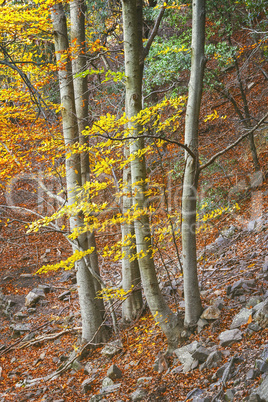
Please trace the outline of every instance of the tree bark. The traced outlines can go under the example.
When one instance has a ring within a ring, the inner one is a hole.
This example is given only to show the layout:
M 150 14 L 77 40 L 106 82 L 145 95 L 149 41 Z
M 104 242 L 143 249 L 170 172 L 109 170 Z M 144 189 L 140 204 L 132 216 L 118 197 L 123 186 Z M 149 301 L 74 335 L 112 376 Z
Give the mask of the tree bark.
M 88 95 L 87 76 L 79 76 L 79 73 L 86 71 L 86 49 L 85 26 L 85 18 L 86 6 L 84 0 L 72 0 L 70 3 L 71 35 L 71 39 L 72 43 L 75 48 L 72 61 L 72 66 L 73 80 L 75 103 L 76 115 L 78 126 L 79 143 L 82 145 L 88 145 L 88 138 L 83 133 L 88 124 Z M 86 236 L 84 235 L 77 239 L 84 250 L 94 248 L 94 250 L 90 255 L 86 257 L 90 266 L 98 275 L 100 274 L 99 269 L 97 249 L 94 232 L 88 232 Z M 89 157 L 87 152 L 82 152 L 80 155 L 81 179 L 81 183 L 82 187 L 87 181 L 90 181 L 90 176 Z M 99 311 L 104 315 L 104 306 L 103 299 L 97 299 L 96 301 Z M 96 293 L 101 290 L 101 285 L 96 279 L 92 277 Z
M 129 128 L 131 137 L 136 137 L 136 139 L 130 141 L 130 153 L 137 156 L 131 163 L 131 174 L 133 198 L 133 211 L 138 212 L 139 216 L 134 222 L 137 249 L 139 265 L 145 296 L 151 312 L 165 334 L 171 348 L 176 347 L 180 334 L 180 329 L 176 315 L 172 312 L 164 300 L 159 287 L 152 254 L 151 238 L 149 222 L 149 218 L 144 209 L 147 203 L 146 193 L 146 169 L 144 156 L 138 157 L 137 152 L 144 148 L 144 143 L 143 138 L 139 138 L 139 133 L 141 129 L 138 124 L 130 123 Z M 125 63 L 126 87 L 126 107 L 127 117 L 130 118 L 137 115 L 142 110 L 142 100 L 141 71 L 140 64 L 141 54 L 138 30 L 137 0 L 122 0 L 123 10 L 124 47 Z
M 198 173 L 198 123 L 199 117 L 203 83 L 203 77 L 205 62 L 204 50 L 205 36 L 205 0 L 195 0 L 193 3 L 192 41 L 191 50 L 192 54 L 191 61 L 191 71 L 185 123 L 185 144 L 193 151 L 195 158 L 186 152 L 185 155 L 185 168 L 183 185 L 182 206 L 182 249 L 183 271 L 184 285 L 185 307 L 185 326 L 190 327 L 196 324 L 202 311 L 202 307 L 199 290 L 197 270 L 196 245 L 196 204 Z
M 51 14 L 53 23 L 56 58 L 59 65 L 58 71 L 62 109 L 62 118 L 63 132 L 66 149 L 70 148 L 78 139 L 79 135 L 76 113 L 72 71 L 72 67 L 69 55 L 69 48 L 66 18 L 61 2 L 52 7 Z M 105 329 L 102 325 L 102 314 L 99 310 L 92 276 L 86 266 L 85 261 L 82 259 L 76 263 L 78 291 L 82 320 L 82 341 L 89 341 L 100 342 L 106 339 L 106 333 Z M 81 163 L 79 155 L 76 153 L 66 160 L 66 184 L 67 188 L 68 204 L 71 205 L 76 201 L 76 190 L 81 184 Z M 83 217 L 78 214 L 70 218 L 70 231 L 83 226 Z M 82 249 L 88 249 L 86 235 L 79 237 L 78 241 L 79 245 Z

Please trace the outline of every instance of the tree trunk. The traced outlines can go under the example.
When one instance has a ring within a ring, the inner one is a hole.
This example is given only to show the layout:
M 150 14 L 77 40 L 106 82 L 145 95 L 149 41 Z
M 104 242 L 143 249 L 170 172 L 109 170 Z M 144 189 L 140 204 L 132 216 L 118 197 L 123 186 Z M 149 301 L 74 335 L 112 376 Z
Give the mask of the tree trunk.
M 180 333 L 180 329 L 177 318 L 168 306 L 164 300 L 159 287 L 152 255 L 151 238 L 149 223 L 149 218 L 144 210 L 147 200 L 145 193 L 146 189 L 146 169 L 144 156 L 140 157 L 137 156 L 131 163 L 132 193 L 133 191 L 133 209 L 140 214 L 134 223 L 139 265 L 145 296 L 151 312 L 165 334 L 170 347 L 176 347 Z M 135 116 L 139 113 L 142 107 L 141 100 L 142 95 L 140 59 L 141 59 L 138 29 L 137 4 L 137 0 L 122 0 L 123 10 L 124 48 L 125 64 L 126 86 L 126 111 L 128 119 Z M 139 150 L 144 148 L 144 143 L 143 139 L 138 137 L 141 127 L 134 123 L 129 123 L 130 136 L 137 138 L 130 141 L 130 154 L 135 155 Z
M 133 290 L 122 305 L 122 313 L 124 322 L 128 323 L 137 318 L 142 308 L 143 304 L 141 288 L 141 281 L 138 261 L 136 257 L 136 241 L 133 237 L 135 233 L 133 223 L 124 222 L 122 225 L 122 240 L 123 244 L 127 242 L 129 243 L 122 246 L 122 251 L 123 255 L 122 260 L 122 275 L 123 289 L 127 292 L 133 288 Z M 124 191 L 123 200 L 123 215 L 132 209 L 132 197 L 131 174 L 131 169 L 129 165 L 125 165 L 123 172 L 123 193 Z M 128 143 L 125 143 L 125 158 L 129 158 L 129 147 Z M 133 257 L 134 259 L 130 261 Z
M 80 73 L 86 71 L 86 49 L 85 26 L 85 18 L 86 6 L 84 0 L 71 0 L 70 5 L 71 33 L 71 40 L 75 48 L 72 63 L 73 81 L 75 101 L 76 116 L 78 125 L 79 139 L 79 143 L 82 145 L 88 145 L 88 138 L 82 134 L 88 124 L 88 96 L 87 77 L 77 75 Z M 99 275 L 99 270 L 98 257 L 94 232 L 88 232 L 86 240 L 83 235 L 83 239 L 78 238 L 80 245 L 83 244 L 83 250 L 94 248 L 94 251 L 89 256 L 85 257 L 93 270 Z M 90 176 L 89 157 L 87 152 L 80 153 L 81 179 L 82 186 L 88 181 L 90 181 Z M 104 315 L 104 306 L 103 299 L 97 299 L 96 301 L 99 311 Z M 101 290 L 101 284 L 96 279 L 92 277 L 96 293 Z
M 191 53 L 192 52 L 190 81 L 185 123 L 185 144 L 195 153 L 195 159 L 188 153 L 185 154 L 185 168 L 183 185 L 182 206 L 182 251 L 185 304 L 185 326 L 190 326 L 195 325 L 201 314 L 202 308 L 199 290 L 197 271 L 196 244 L 196 204 L 198 173 L 198 124 L 202 92 L 204 67 L 205 65 L 204 46 L 205 38 L 205 0 L 196 0 L 193 2 L 192 37 Z
M 62 116 L 63 132 L 66 150 L 77 141 L 79 134 L 76 115 L 73 83 L 72 76 L 72 65 L 68 54 L 69 50 L 68 36 L 66 22 L 66 17 L 63 9 L 62 2 L 52 6 L 51 13 L 53 23 L 56 58 L 59 65 L 58 71 L 62 109 Z M 78 291 L 82 320 L 82 341 L 89 341 L 100 342 L 105 340 L 105 330 L 102 326 L 102 315 L 98 308 L 95 290 L 92 276 L 86 266 L 84 259 L 82 259 L 76 263 Z M 81 164 L 79 154 L 72 154 L 70 158 L 66 159 L 66 181 L 68 201 L 69 206 L 76 201 L 76 187 L 81 185 Z M 70 231 L 83 226 L 83 219 L 79 214 L 70 218 Z M 79 246 L 83 249 L 87 249 L 87 243 L 86 234 L 78 239 Z M 63 62 L 60 58 L 64 55 Z

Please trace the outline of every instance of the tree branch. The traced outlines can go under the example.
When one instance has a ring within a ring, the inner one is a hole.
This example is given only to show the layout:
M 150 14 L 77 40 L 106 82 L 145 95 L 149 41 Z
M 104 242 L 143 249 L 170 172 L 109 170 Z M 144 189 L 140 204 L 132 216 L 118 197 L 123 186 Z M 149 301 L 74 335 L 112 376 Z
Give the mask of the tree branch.
M 213 163 L 217 158 L 236 146 L 237 145 L 244 139 L 255 131 L 265 120 L 268 116 L 268 113 L 266 113 L 264 117 L 249 131 L 246 133 L 240 136 L 237 140 L 221 151 L 219 152 L 209 159 L 209 161 L 203 165 L 199 167 L 199 172 L 200 172 Z

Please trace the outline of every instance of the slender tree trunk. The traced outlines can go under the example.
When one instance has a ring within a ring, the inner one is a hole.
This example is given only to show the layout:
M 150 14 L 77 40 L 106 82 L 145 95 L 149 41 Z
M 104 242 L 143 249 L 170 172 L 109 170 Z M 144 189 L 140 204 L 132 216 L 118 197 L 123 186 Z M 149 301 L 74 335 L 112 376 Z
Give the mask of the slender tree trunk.
M 73 83 L 72 76 L 72 65 L 68 54 L 69 50 L 68 36 L 66 22 L 66 17 L 63 9 L 62 2 L 52 6 L 51 13 L 53 24 L 56 56 L 59 67 L 58 71 L 62 109 L 62 120 L 65 145 L 67 149 L 73 145 L 79 137 L 79 133 L 76 115 Z M 98 308 L 94 284 L 92 280 L 92 276 L 86 266 L 85 261 L 82 259 L 76 263 L 77 273 L 77 279 L 79 299 L 82 319 L 82 340 L 87 341 L 94 340 L 94 342 L 99 342 L 105 340 L 106 336 L 105 330 L 102 326 L 102 315 Z M 81 176 L 81 162 L 78 154 L 72 154 L 70 158 L 66 159 L 66 180 L 68 200 L 69 205 L 73 204 L 76 200 L 76 192 L 77 186 L 80 186 L 82 181 Z M 83 226 L 83 218 L 79 214 L 70 218 L 70 231 Z M 86 234 L 78 239 L 79 246 L 83 249 L 87 249 L 87 245 Z M 64 56 L 63 61 L 61 61 L 61 56 Z
M 191 49 L 192 53 L 188 100 L 186 113 L 185 126 L 185 144 L 195 153 L 195 159 L 187 153 L 185 155 L 185 168 L 183 185 L 182 206 L 182 248 L 183 270 L 184 284 L 185 306 L 185 326 L 190 326 L 195 325 L 201 314 L 202 308 L 199 290 L 197 271 L 196 246 L 196 204 L 198 173 L 198 124 L 202 92 L 204 67 L 205 65 L 204 46 L 205 38 L 205 0 L 196 0 L 193 2 L 192 37 L 192 45 Z
M 122 305 L 123 320 L 126 322 L 130 322 L 138 316 L 142 308 L 143 304 L 141 286 L 141 278 L 138 260 L 135 256 L 137 252 L 136 243 L 136 237 L 132 237 L 135 233 L 134 224 L 132 223 L 124 223 L 122 227 L 122 237 L 123 243 L 125 238 L 130 236 L 130 244 L 122 248 L 123 253 L 122 266 L 123 288 L 126 292 L 132 288 L 135 289 L 125 301 Z M 125 186 L 123 200 L 123 214 L 132 208 L 133 200 L 132 194 L 131 171 L 131 165 L 125 165 L 123 173 L 123 181 Z M 137 0 L 136 5 L 138 26 L 137 27 L 137 34 L 140 50 L 140 55 L 142 55 L 142 1 Z M 125 158 L 128 158 L 130 154 L 129 142 L 126 142 L 124 148 Z M 140 58 L 138 61 L 141 70 L 140 79 L 142 79 L 143 62 L 141 67 Z M 128 105 L 126 101 L 125 108 L 126 115 L 128 115 Z M 135 260 L 130 261 L 131 257 Z
M 252 128 L 251 122 L 251 118 L 249 110 L 248 103 L 241 76 L 239 67 L 237 59 L 235 57 L 235 64 L 240 91 L 244 107 L 244 112 L 246 119 L 242 120 L 242 124 L 248 129 Z M 252 133 L 249 137 L 249 141 L 253 162 L 255 172 L 257 172 L 261 170 L 254 138 L 254 133 Z
M 130 153 L 137 156 L 131 163 L 131 169 L 133 200 L 133 209 L 140 214 L 134 223 L 140 271 L 145 295 L 151 312 L 165 334 L 170 347 L 176 347 L 179 337 L 181 328 L 179 327 L 177 318 L 168 306 L 164 300 L 159 287 L 152 255 L 151 239 L 148 215 L 144 211 L 147 201 L 145 194 L 146 190 L 146 169 L 144 156 L 138 157 L 137 152 L 144 147 L 144 140 L 138 136 L 141 129 L 136 123 L 130 123 L 129 128 L 131 136 L 137 138 L 130 141 Z M 124 46 L 125 63 L 126 85 L 126 111 L 129 118 L 137 115 L 140 111 L 142 107 L 141 100 L 142 95 L 140 59 L 141 59 L 138 29 L 137 6 L 137 0 L 122 0 L 123 10 Z
M 79 76 L 79 73 L 86 71 L 86 49 L 85 26 L 85 20 L 86 6 L 84 0 L 71 0 L 70 5 L 71 31 L 71 37 L 72 43 L 75 48 L 72 63 L 73 80 L 75 100 L 76 118 L 77 118 L 79 137 L 79 143 L 82 145 L 88 145 L 88 138 L 82 134 L 88 124 L 88 94 L 87 77 Z M 80 238 L 78 240 L 81 246 L 83 243 L 83 250 L 94 248 L 93 253 L 86 257 L 92 269 L 99 275 L 99 269 L 97 249 L 94 232 L 89 232 L 86 237 Z M 89 157 L 87 152 L 80 153 L 81 179 L 81 184 L 83 185 L 88 181 L 90 181 L 90 176 Z M 101 290 L 101 284 L 96 279 L 92 277 L 96 293 Z M 98 308 L 104 316 L 104 304 L 102 299 L 97 299 Z
M 123 244 L 122 249 L 123 256 L 122 261 L 122 279 L 124 292 L 133 289 L 127 299 L 123 302 L 122 307 L 123 320 L 127 323 L 133 321 L 139 314 L 142 308 L 143 304 L 141 288 L 141 281 L 138 261 L 136 257 L 136 243 L 133 223 L 124 222 L 122 225 L 122 240 Z M 123 215 L 132 209 L 132 197 L 131 174 L 131 169 L 129 165 L 125 165 L 123 172 L 123 193 L 124 191 L 123 200 Z M 125 145 L 125 158 L 129 158 L 129 146 L 127 142 Z

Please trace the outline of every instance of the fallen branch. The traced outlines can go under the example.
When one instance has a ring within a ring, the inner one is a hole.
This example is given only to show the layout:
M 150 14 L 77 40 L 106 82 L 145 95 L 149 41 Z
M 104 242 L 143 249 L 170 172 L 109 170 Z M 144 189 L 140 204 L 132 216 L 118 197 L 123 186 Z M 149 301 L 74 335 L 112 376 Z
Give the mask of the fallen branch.
M 45 336 L 40 336 L 31 341 L 27 341 L 18 347 L 18 349 L 21 349 L 26 347 L 36 345 L 34 344 L 39 344 L 43 342 L 52 340 L 56 339 L 61 336 L 67 333 L 73 332 L 74 331 L 78 331 L 82 329 L 82 327 L 73 327 L 75 328 L 67 329 L 66 329 L 58 333 Z

